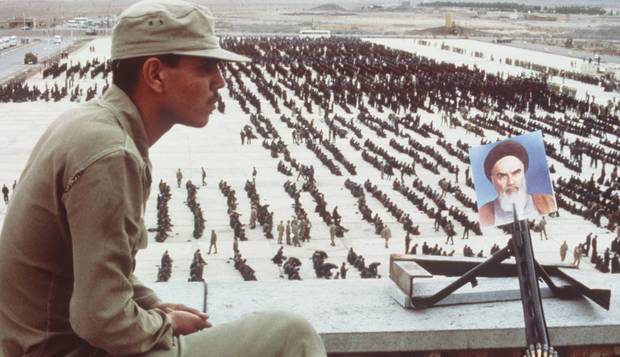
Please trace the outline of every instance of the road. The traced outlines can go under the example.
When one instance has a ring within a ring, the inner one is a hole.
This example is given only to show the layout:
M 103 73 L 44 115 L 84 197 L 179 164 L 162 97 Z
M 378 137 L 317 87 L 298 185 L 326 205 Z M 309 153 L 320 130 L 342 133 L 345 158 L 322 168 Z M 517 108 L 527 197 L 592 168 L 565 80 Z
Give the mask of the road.
M 31 67 L 33 65 L 23 65 L 24 57 L 27 52 L 32 52 L 37 55 L 40 62 L 50 57 L 71 46 L 73 43 L 70 39 L 66 39 L 60 44 L 55 44 L 51 43 L 51 40 L 46 39 L 41 41 L 37 41 L 26 45 L 21 45 L 17 47 L 4 50 L 0 54 L 0 83 L 1 83 L 12 78 L 17 74 L 21 73 Z

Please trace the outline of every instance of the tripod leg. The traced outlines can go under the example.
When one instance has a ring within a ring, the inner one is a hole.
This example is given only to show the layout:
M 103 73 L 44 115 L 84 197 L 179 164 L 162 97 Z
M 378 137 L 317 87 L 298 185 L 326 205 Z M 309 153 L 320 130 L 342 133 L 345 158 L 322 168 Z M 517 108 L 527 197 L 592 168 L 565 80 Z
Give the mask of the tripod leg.
M 487 260 L 473 268 L 456 280 L 438 292 L 428 297 L 411 297 L 412 304 L 415 309 L 421 309 L 430 307 L 443 299 L 466 284 L 471 282 L 473 286 L 477 285 L 476 277 L 487 269 L 497 265 L 511 256 L 511 250 L 509 245 L 496 253 Z

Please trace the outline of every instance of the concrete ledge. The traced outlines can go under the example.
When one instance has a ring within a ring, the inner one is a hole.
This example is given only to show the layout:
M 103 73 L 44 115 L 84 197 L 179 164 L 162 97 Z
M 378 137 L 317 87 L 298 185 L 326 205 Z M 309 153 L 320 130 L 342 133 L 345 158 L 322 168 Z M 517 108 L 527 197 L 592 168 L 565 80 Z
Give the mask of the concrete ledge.
M 415 311 L 405 309 L 391 297 L 394 282 L 386 278 L 374 280 L 324 280 L 245 282 L 225 282 L 208 284 L 207 308 L 211 322 L 216 325 L 239 318 L 249 312 L 269 310 L 281 310 L 300 314 L 309 320 L 321 335 L 329 353 L 338 353 L 468 350 L 522 348 L 525 344 L 521 301 L 512 301 L 444 306 Z M 620 310 L 617 297 L 620 292 L 620 276 L 605 275 L 612 290 L 612 309 L 607 311 L 586 299 L 564 300 L 549 298 L 543 300 L 550 336 L 554 346 L 620 345 Z M 201 283 L 180 283 L 159 283 L 152 286 L 163 300 L 178 302 L 201 309 L 206 291 Z
M 153 283 L 148 286 L 153 290 L 163 302 L 167 302 L 182 303 L 188 306 L 199 310 L 204 311 L 206 307 L 206 284 L 203 282 L 163 282 L 159 283 Z

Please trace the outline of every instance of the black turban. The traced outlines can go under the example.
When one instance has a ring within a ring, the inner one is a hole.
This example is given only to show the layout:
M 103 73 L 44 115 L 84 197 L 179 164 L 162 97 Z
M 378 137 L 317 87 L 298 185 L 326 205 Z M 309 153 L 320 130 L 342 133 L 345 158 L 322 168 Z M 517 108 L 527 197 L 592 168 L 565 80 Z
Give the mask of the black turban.
M 485 159 L 484 164 L 484 168 L 485 174 L 488 180 L 492 182 L 491 177 L 491 173 L 492 169 L 496 162 L 505 157 L 510 156 L 515 156 L 522 162 L 524 166 L 524 170 L 527 171 L 528 167 L 529 159 L 528 154 L 526 150 L 521 144 L 517 142 L 512 140 L 508 140 L 498 144 L 490 150 Z

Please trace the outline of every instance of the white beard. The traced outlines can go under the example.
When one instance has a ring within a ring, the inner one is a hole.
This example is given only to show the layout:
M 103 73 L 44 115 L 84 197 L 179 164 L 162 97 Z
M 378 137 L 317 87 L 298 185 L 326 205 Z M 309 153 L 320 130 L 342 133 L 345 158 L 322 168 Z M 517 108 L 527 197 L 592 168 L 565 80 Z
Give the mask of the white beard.
M 498 196 L 498 202 L 501 208 L 505 212 L 513 212 L 513 203 L 516 207 L 517 215 L 521 220 L 524 215 L 524 211 L 528 201 L 528 196 L 525 183 L 524 181 L 521 189 L 517 192 L 510 194 L 504 194 L 500 193 Z

